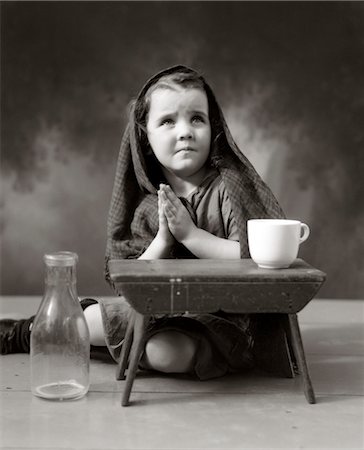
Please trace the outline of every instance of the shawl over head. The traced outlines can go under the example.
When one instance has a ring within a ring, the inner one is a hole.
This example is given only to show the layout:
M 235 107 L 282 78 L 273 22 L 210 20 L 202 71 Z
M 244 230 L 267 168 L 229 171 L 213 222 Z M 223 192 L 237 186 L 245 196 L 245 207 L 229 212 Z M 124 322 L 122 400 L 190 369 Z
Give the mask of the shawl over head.
M 283 218 L 284 214 L 275 197 L 248 160 L 234 142 L 213 92 L 202 76 L 192 69 L 182 65 L 178 65 L 159 72 L 148 81 L 140 92 L 130 112 L 129 122 L 122 140 L 118 160 L 107 225 L 106 272 L 106 276 L 108 280 L 108 259 L 137 258 L 143 253 L 153 239 L 158 229 L 158 208 L 157 204 L 158 166 L 152 156 L 148 156 L 145 141 L 141 135 L 137 117 L 137 112 L 142 103 L 149 88 L 163 76 L 176 73 L 196 74 L 202 82 L 208 99 L 212 138 L 209 162 L 220 174 L 228 194 L 239 231 L 241 252 L 241 258 L 249 258 L 246 221 L 252 218 Z

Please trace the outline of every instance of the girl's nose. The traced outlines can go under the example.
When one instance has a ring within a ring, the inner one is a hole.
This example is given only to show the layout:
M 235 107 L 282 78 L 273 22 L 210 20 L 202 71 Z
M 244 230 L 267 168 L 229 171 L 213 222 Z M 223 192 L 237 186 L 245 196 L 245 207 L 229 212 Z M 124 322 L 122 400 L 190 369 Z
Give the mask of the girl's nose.
M 191 139 L 193 136 L 193 134 L 190 126 L 186 123 L 182 123 L 178 125 L 177 134 L 178 141 L 179 140 Z

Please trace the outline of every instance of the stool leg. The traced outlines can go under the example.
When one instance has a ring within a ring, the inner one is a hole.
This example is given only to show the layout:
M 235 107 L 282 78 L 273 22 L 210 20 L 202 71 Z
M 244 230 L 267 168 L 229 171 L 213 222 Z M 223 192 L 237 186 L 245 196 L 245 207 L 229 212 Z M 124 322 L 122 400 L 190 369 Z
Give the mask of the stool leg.
M 149 322 L 150 316 L 146 316 L 139 313 L 135 311 L 134 331 L 133 344 L 132 344 L 130 361 L 129 364 L 124 391 L 122 397 L 122 406 L 128 406 L 131 391 L 138 367 L 139 361 L 142 355 L 145 346 L 146 340 L 146 329 Z
M 120 360 L 117 368 L 116 377 L 117 380 L 125 380 L 125 373 L 128 364 L 131 346 L 133 341 L 133 333 L 135 317 L 135 313 L 136 312 L 132 311 L 129 319 L 125 336 L 121 351 Z
M 296 355 L 298 365 L 301 372 L 303 378 L 303 382 L 304 392 L 308 403 L 312 404 L 316 403 L 315 395 L 309 374 L 306 360 L 300 331 L 297 316 L 296 314 L 288 314 L 290 327 L 292 335 L 292 339 Z
M 282 314 L 282 322 L 281 322 L 284 328 L 286 334 L 288 347 L 291 360 L 293 369 L 293 374 L 292 378 L 296 375 L 300 373 L 298 367 L 297 362 L 297 358 L 295 352 L 293 341 L 291 328 L 289 320 L 288 314 Z

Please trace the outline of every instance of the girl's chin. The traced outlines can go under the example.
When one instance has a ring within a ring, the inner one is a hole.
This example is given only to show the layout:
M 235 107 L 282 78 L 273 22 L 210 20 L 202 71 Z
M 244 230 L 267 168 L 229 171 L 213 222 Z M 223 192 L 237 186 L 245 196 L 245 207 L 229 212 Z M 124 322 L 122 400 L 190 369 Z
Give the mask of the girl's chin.
M 183 179 L 199 178 L 204 176 L 205 172 L 205 168 L 188 167 L 184 167 L 182 168 L 174 168 L 174 169 L 170 171 L 176 176 Z

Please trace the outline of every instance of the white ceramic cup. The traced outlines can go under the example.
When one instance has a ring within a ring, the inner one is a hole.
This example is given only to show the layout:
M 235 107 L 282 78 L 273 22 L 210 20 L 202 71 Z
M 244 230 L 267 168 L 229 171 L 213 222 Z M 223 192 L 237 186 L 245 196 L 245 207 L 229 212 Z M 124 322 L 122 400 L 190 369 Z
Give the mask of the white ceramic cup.
M 248 239 L 250 255 L 253 260 L 259 267 L 269 269 L 277 269 L 289 267 L 297 257 L 300 244 L 308 238 L 310 231 L 308 225 L 297 220 L 279 219 L 252 219 L 247 222 Z

